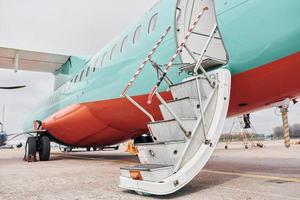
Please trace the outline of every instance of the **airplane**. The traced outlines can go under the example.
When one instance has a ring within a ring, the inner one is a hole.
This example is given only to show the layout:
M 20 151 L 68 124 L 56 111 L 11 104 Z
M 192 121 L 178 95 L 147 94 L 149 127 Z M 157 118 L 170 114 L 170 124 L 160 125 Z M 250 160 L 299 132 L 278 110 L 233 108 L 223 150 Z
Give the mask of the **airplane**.
M 179 190 L 187 184 L 199 173 L 210 157 L 219 139 L 226 118 L 250 113 L 258 110 L 276 106 L 281 108 L 285 130 L 285 145 L 289 147 L 288 112 L 289 103 L 300 97 L 300 83 L 298 79 L 300 71 L 300 22 L 300 1 L 296 0 L 285 1 L 259 0 L 161 0 L 146 13 L 139 22 L 132 25 L 91 58 L 38 52 L 9 48 L 0 48 L 0 67 L 18 70 L 27 70 L 52 73 L 55 77 L 55 89 L 51 97 L 47 98 L 31 113 L 24 125 L 24 130 L 35 130 L 36 136 L 27 139 L 29 160 L 37 151 L 42 162 L 50 159 L 50 140 L 62 145 L 78 147 L 106 146 L 116 144 L 131 139 L 143 141 L 135 144 L 141 165 L 121 167 L 120 187 L 142 194 L 167 195 Z
M 6 143 L 8 136 L 6 133 L 5 131 L 4 133 L 2 126 L 3 128 L 3 124 L 0 122 L 1 129 L 0 134 L 0 147 L 7 145 L 6 144 Z
M 8 146 L 7 143 L 8 142 L 24 134 L 7 134 L 7 133 L 4 129 L 4 121 L 5 111 L 5 107 L 3 104 L 2 115 L 2 121 L 0 123 L 0 149 L 7 148 L 12 148 L 12 145 Z M 25 87 L 26 86 L 10 86 L 8 87 L 0 87 L 0 89 L 4 89 L 2 88 L 9 89 L 17 89 Z M 21 148 L 22 147 L 22 143 L 19 143 L 15 145 L 17 148 Z M 9 138 L 10 137 L 12 138 Z

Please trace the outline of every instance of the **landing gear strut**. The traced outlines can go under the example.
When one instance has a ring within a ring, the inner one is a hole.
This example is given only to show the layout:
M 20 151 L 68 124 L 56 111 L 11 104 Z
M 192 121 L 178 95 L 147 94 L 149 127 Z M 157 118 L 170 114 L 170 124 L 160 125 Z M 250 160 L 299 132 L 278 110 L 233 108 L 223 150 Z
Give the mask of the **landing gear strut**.
M 36 154 L 38 153 L 40 162 L 41 161 L 48 161 L 50 157 L 50 141 L 49 137 L 43 134 L 44 135 L 37 134 L 37 136 L 33 137 L 28 137 L 25 148 L 25 151 L 24 160 L 29 162 L 33 162 L 37 161 Z

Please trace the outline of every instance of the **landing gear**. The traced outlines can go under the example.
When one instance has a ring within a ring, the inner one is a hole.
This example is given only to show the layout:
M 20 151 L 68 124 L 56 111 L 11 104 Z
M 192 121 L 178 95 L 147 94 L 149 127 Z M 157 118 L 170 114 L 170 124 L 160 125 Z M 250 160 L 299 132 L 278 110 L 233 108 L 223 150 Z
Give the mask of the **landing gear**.
M 26 142 L 25 151 L 24 159 L 22 160 L 30 162 L 35 162 L 36 160 L 36 137 L 28 137 Z
M 90 151 L 91 149 L 91 147 L 87 147 L 87 151 Z
M 35 137 L 28 137 L 25 148 L 25 151 L 24 160 L 30 162 L 37 161 L 36 156 L 37 152 L 38 153 L 40 162 L 41 161 L 48 161 L 50 157 L 50 140 L 48 136 L 44 135 L 39 135 L 39 134 Z
M 38 148 L 37 150 L 39 154 L 39 157 L 40 161 L 48 161 L 50 157 L 50 141 L 49 137 L 45 136 L 42 136 L 38 141 Z

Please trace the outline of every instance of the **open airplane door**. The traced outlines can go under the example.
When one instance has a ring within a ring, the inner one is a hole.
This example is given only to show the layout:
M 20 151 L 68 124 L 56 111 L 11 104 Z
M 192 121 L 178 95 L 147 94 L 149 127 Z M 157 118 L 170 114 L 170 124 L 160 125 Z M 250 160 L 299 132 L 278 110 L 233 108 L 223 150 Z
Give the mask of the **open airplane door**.
M 213 86 L 206 76 L 200 75 L 194 76 L 189 79 L 170 87 L 174 100 L 160 106 L 164 119 L 163 121 L 152 122 L 148 124 L 149 131 L 151 132 L 155 142 L 136 144 L 139 153 L 138 154 L 141 165 L 121 167 L 120 187 L 126 189 L 133 190 L 139 193 L 144 194 L 164 195 L 173 193 L 186 185 L 200 172 L 211 156 L 217 144 L 222 131 L 227 114 L 229 104 L 231 80 L 231 75 L 228 69 L 221 68 L 208 74 L 214 81 Z M 178 116 L 179 120 L 174 120 L 174 113 Z M 170 110 L 174 111 L 173 115 Z

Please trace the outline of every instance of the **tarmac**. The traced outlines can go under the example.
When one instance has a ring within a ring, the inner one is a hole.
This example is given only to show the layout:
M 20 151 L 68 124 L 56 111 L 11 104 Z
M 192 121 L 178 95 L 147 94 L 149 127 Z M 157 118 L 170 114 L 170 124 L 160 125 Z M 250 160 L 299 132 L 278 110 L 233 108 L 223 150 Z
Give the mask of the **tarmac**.
M 209 161 L 205 167 L 189 184 L 179 191 L 171 195 L 159 197 L 155 196 L 139 196 L 135 192 L 124 190 L 118 187 L 120 174 L 119 167 L 126 165 L 130 165 L 138 162 L 138 158 L 122 151 L 84 152 L 61 153 L 58 149 L 52 151 L 51 160 L 46 162 L 32 162 L 30 163 L 22 161 L 23 154 L 23 150 L 0 150 L 0 199 L 44 199 L 48 200 L 59 199 L 120 199 L 124 200 L 131 199 L 172 199 L 219 200 L 223 199 L 238 200 L 280 200 L 300 200 L 300 145 L 294 145 L 289 149 L 284 148 L 283 141 L 264 141 L 265 147 L 261 148 L 256 147 L 244 149 L 242 143 L 238 143 L 230 144 L 227 150 L 224 149 L 225 144 L 220 143 Z

